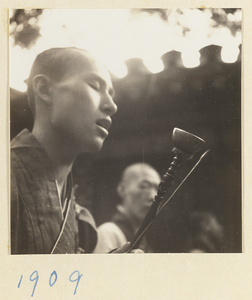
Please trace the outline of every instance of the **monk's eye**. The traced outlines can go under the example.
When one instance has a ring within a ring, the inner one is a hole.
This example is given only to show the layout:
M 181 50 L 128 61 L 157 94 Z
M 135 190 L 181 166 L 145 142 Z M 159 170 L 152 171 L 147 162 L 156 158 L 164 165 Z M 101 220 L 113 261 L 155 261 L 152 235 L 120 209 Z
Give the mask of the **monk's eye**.
M 94 89 L 94 90 L 99 91 L 101 87 L 100 83 L 97 81 L 91 81 L 93 82 L 89 82 L 89 86 Z
M 147 189 L 151 187 L 151 184 L 149 182 L 145 181 L 144 181 L 140 183 L 139 187 L 142 189 Z

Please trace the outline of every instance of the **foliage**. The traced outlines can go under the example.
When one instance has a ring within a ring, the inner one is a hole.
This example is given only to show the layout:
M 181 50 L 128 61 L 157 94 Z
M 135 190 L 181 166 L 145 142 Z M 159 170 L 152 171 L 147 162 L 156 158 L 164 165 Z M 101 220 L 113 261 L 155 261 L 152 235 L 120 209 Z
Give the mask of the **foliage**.
M 241 18 L 235 15 L 242 10 L 238 8 L 215 8 L 211 9 L 203 8 L 195 8 L 194 11 L 201 11 L 206 14 L 210 14 L 212 22 L 212 27 L 228 27 L 234 37 L 236 32 L 240 31 L 241 27 Z M 184 24 L 184 22 L 181 22 L 180 16 L 185 15 L 188 11 L 188 9 L 178 9 L 174 10 L 168 9 L 132 9 L 131 11 L 133 15 L 137 15 L 141 13 L 146 13 L 152 15 L 156 15 L 163 21 L 168 23 L 175 17 L 175 25 L 183 27 L 183 33 L 186 34 L 186 32 L 190 31 L 190 24 Z
M 11 12 L 13 13 L 11 18 L 10 19 L 10 35 L 13 37 L 15 46 L 16 45 L 18 45 L 23 48 L 29 48 L 33 46 L 41 35 L 40 34 L 40 27 L 38 26 L 39 16 L 42 14 L 43 10 L 41 9 L 16 9 Z
M 193 9 L 131 9 L 131 16 L 138 18 L 143 14 L 147 15 L 156 15 L 164 22 L 171 25 L 178 26 L 181 28 L 184 36 L 188 33 L 193 30 L 191 25 L 192 21 L 190 21 L 194 16 L 188 19 L 187 16 L 193 12 L 197 18 L 200 13 L 210 20 L 209 24 L 209 28 L 220 28 L 225 27 L 229 29 L 234 37 L 241 29 L 241 9 L 237 8 L 228 8 L 230 9 L 215 8 L 211 9 L 203 8 Z M 16 9 L 12 11 L 13 15 L 10 19 L 10 35 L 13 37 L 14 45 L 18 45 L 23 48 L 31 48 L 36 43 L 37 39 L 41 36 L 40 33 L 39 19 L 44 9 Z

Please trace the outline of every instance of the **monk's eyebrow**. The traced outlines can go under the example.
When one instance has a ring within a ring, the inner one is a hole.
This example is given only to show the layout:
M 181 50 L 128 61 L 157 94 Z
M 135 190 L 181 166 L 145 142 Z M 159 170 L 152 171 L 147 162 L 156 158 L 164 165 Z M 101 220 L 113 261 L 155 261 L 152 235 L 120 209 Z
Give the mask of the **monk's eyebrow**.
M 90 73 L 88 77 L 91 79 L 94 79 L 99 81 L 101 85 L 105 86 L 107 89 L 108 85 L 107 82 L 101 77 L 97 74 L 94 73 Z M 115 89 L 114 91 L 113 87 L 109 87 L 108 89 L 109 95 L 113 98 L 115 95 Z

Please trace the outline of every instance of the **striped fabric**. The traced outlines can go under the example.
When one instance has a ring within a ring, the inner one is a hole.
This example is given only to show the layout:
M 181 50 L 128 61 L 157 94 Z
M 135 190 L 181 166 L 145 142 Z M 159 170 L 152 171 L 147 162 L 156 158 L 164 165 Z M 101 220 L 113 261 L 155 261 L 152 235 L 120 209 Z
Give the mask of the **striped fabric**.
M 46 153 L 36 139 L 28 130 L 24 130 L 12 140 L 11 145 L 11 254 L 49 254 L 52 250 L 60 232 L 64 219 L 63 211 L 56 184 L 56 180 L 51 163 Z M 67 216 L 66 224 L 60 239 L 53 253 L 76 253 L 77 250 L 78 234 L 74 203 L 70 198 L 66 205 L 66 210 L 69 210 Z M 72 189 L 70 177 L 68 178 L 68 189 Z

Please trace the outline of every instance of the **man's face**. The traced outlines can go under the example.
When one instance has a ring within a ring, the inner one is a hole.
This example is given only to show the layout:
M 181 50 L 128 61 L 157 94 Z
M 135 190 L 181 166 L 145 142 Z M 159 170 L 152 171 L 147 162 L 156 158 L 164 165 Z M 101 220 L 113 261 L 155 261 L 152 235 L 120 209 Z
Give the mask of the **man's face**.
M 129 213 L 140 221 L 142 221 L 148 211 L 157 192 L 158 185 L 160 181 L 160 177 L 155 171 L 150 169 L 151 170 L 145 170 L 141 173 L 137 174 L 125 183 L 124 192 L 124 198 L 123 200 L 124 206 Z
M 51 87 L 53 102 L 51 110 L 51 121 L 53 128 L 67 144 L 78 152 L 92 152 L 99 151 L 102 146 L 111 125 L 111 116 L 116 112 L 117 107 L 112 98 L 113 90 L 110 76 L 107 70 L 90 56 L 80 52 L 78 56 L 73 57 L 72 63 L 61 81 L 53 83 Z

